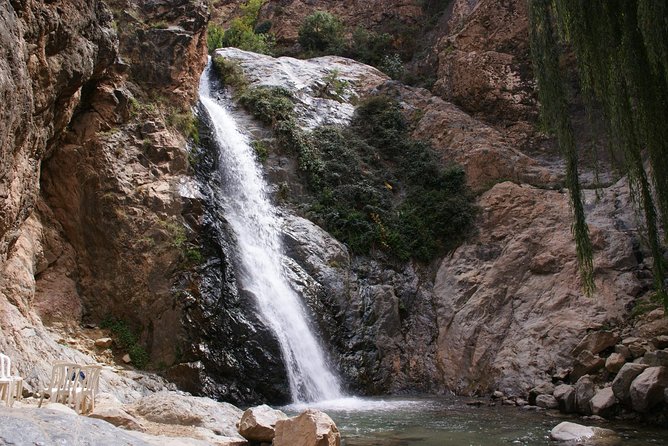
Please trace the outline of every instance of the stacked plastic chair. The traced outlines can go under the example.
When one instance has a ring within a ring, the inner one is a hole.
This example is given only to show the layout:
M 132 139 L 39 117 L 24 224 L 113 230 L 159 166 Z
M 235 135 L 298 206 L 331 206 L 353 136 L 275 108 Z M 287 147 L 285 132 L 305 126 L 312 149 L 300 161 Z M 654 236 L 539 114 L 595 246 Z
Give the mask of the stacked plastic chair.
M 15 400 L 20 400 L 22 396 L 23 382 L 22 377 L 15 375 L 11 375 L 11 359 L 6 355 L 0 353 L 0 399 L 5 402 L 7 406 L 12 406 Z

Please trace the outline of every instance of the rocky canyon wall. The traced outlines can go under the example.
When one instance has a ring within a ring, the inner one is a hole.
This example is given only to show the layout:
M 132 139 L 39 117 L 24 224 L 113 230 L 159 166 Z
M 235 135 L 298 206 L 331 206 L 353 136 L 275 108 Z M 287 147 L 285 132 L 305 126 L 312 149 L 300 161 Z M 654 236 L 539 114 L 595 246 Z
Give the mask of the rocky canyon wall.
M 386 94 L 399 100 L 417 139 L 428 140 L 441 155 L 444 166 L 453 161 L 462 164 L 481 210 L 475 235 L 431 270 L 415 265 L 392 269 L 366 258 L 351 257 L 345 249 L 304 222 L 294 221 L 287 238 L 293 257 L 313 279 L 310 305 L 331 345 L 341 372 L 364 393 L 413 390 L 475 394 L 501 389 L 508 395 L 526 395 L 529 389 L 573 367 L 572 349 L 588 332 L 611 328 L 621 330 L 629 324 L 630 309 L 647 297 L 652 284 L 625 180 L 606 173 L 607 186 L 597 192 L 587 191 L 587 212 L 596 250 L 597 292 L 591 298 L 585 297 L 578 282 L 567 195 L 562 188 L 562 164 L 551 141 L 540 132 L 528 48 L 528 19 L 524 0 L 454 0 L 430 29 L 429 36 L 439 42 L 430 49 L 436 81 L 431 91 L 404 86 L 396 82 L 376 82 L 372 75 L 366 93 Z M 358 2 L 270 2 L 261 10 L 261 19 L 270 19 L 280 42 L 295 43 L 300 19 L 316 10 L 325 9 L 342 18 L 343 23 L 383 31 L 383 23 L 400 9 L 384 5 L 368 9 Z M 424 20 L 424 12 L 417 3 L 406 3 L 405 23 Z M 266 170 L 280 181 L 295 181 L 270 159 Z M 256 74 L 259 67 L 242 56 L 242 66 Z M 276 75 L 269 82 L 284 85 Z M 584 178 L 593 177 L 585 168 Z
M 85 345 L 86 324 L 98 324 L 108 316 L 125 320 L 147 348 L 153 364 L 174 364 L 185 335 L 181 326 L 181 304 L 172 289 L 176 270 L 183 270 L 183 254 L 178 242 L 189 237 L 182 223 L 193 207 L 187 184 L 186 124 L 193 118 L 189 108 L 195 103 L 198 78 L 206 60 L 206 25 L 209 13 L 205 2 L 189 1 L 104 2 L 83 0 L 46 2 L 28 1 L 3 2 L 0 8 L 2 51 L 0 62 L 0 87 L 4 104 L 0 132 L 2 218 L 0 225 L 1 310 L 0 349 L 12 356 L 19 372 L 32 387 L 45 378 L 50 361 L 79 354 L 68 347 Z M 91 348 L 93 356 L 102 353 Z
M 210 152 L 200 159 L 189 158 L 188 145 L 200 138 L 203 146 L 211 135 L 197 133 L 197 120 L 193 115 L 198 79 L 206 61 L 206 26 L 210 10 L 205 0 L 11 1 L 0 4 L 0 96 L 4 105 L 0 110 L 0 348 L 10 354 L 29 386 L 44 380 L 50 360 L 68 358 L 86 361 L 102 358 L 89 341 L 89 325 L 113 317 L 124 320 L 139 336 L 154 366 L 186 390 L 231 400 L 286 400 L 286 386 L 274 338 L 252 314 L 250 298 L 235 288 L 231 241 L 216 208 L 203 209 L 207 192 L 195 188 L 194 175 L 205 185 L 216 168 Z M 422 1 L 284 1 L 267 1 L 259 17 L 270 21 L 280 43 L 294 45 L 301 19 L 317 9 L 327 9 L 341 17 L 349 31 L 358 25 L 384 33 L 400 29 L 423 30 L 415 36 L 434 43 L 424 55 L 435 81 L 432 90 L 404 86 L 374 69 L 344 59 L 324 58 L 315 77 L 306 72 L 305 85 L 320 92 L 333 66 L 360 98 L 378 93 L 398 99 L 415 137 L 432 143 L 444 166 L 455 161 L 463 166 L 480 208 L 475 236 L 444 258 L 428 264 L 387 262 L 382 258 L 354 256 L 338 241 L 286 205 L 284 236 L 293 283 L 300 289 L 332 355 L 334 366 L 355 393 L 436 392 L 482 393 L 497 389 L 516 396 L 573 364 L 571 349 L 587 332 L 623 326 L 635 301 L 647 295 L 651 282 L 625 182 L 616 178 L 599 195 L 587 190 L 587 211 L 594 241 L 598 291 L 592 298 L 584 297 L 578 285 L 567 195 L 562 189 L 561 164 L 550 142 L 536 128 L 537 112 L 527 48 L 527 20 L 524 0 L 452 0 L 439 16 L 428 17 Z M 281 154 L 270 156 L 265 169 L 277 192 L 285 182 L 298 196 L 300 185 L 295 160 Z M 236 57 L 256 84 L 281 79 L 280 66 L 261 74 L 271 63 L 238 53 Z M 345 122 L 354 106 L 318 99 L 319 109 L 305 110 L 303 118 L 317 121 L 336 107 L 348 110 L 337 122 Z M 236 9 L 236 1 L 212 2 L 218 16 Z M 263 139 L 268 133 L 252 123 Z

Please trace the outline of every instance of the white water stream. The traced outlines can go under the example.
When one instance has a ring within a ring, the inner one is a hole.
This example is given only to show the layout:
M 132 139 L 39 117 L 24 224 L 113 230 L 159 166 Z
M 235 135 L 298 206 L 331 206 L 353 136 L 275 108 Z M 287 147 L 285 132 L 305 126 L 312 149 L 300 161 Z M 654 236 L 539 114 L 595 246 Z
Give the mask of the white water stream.
M 295 403 L 336 399 L 342 397 L 338 379 L 330 370 L 321 347 L 310 327 L 300 298 L 287 281 L 282 264 L 283 248 L 280 236 L 282 221 L 268 197 L 265 181 L 247 136 L 241 133 L 228 110 L 212 96 L 210 82 L 211 63 L 201 76 L 199 91 L 201 102 L 211 118 L 214 133 L 220 152 L 220 171 L 223 180 L 225 217 L 229 223 L 236 237 L 241 263 L 240 286 L 255 296 L 262 318 L 275 334 L 279 342 L 288 374 L 292 398 Z

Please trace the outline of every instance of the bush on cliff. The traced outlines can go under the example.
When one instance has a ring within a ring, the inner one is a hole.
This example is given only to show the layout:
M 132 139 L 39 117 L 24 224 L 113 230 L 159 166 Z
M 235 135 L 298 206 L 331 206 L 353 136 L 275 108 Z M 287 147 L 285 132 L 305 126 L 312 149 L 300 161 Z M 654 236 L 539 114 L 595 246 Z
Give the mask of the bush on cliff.
M 257 23 L 260 9 L 266 0 L 249 0 L 240 6 L 242 15 L 232 20 L 229 27 L 225 30 L 220 26 L 213 23 L 209 24 L 207 31 L 207 44 L 210 52 L 222 47 L 233 47 L 248 51 L 265 54 L 273 54 L 275 44 L 273 35 L 269 33 L 271 26 L 270 22 Z
M 470 231 L 476 211 L 461 168 L 457 166 L 442 168 L 430 145 L 412 139 L 409 134 L 409 127 L 396 101 L 383 96 L 372 98 L 360 104 L 349 128 L 325 127 L 312 132 L 311 141 L 323 164 L 314 201 L 308 211 L 310 216 L 357 253 L 367 253 L 374 249 L 383 250 L 402 260 L 412 258 L 427 261 L 457 246 Z
M 328 12 L 322 11 L 318 11 L 306 17 L 299 29 L 298 34 L 298 42 L 305 51 L 313 53 L 320 53 L 337 54 L 342 50 L 344 42 L 343 35 L 343 26 L 340 20 Z
M 309 133 L 301 130 L 295 117 L 293 99 L 288 91 L 278 87 L 258 87 L 247 90 L 239 100 L 254 116 L 274 129 L 278 145 L 297 155 L 299 169 L 310 191 L 310 199 L 300 204 L 307 215 L 338 239 L 346 243 L 353 252 L 360 254 L 382 251 L 399 260 L 417 259 L 425 262 L 456 247 L 470 233 L 476 213 L 471 194 L 466 185 L 464 171 L 458 166 L 442 167 L 430 145 L 410 138 L 410 129 L 397 101 L 383 96 L 369 98 L 359 106 L 350 125 L 346 127 L 328 126 L 319 127 Z

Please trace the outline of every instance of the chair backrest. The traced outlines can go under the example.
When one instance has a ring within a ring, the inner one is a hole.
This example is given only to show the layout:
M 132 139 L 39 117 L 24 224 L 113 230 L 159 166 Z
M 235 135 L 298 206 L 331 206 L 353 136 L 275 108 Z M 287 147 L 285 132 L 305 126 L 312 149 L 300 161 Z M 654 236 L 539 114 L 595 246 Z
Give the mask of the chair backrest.
M 0 353 L 0 378 L 10 378 L 11 374 L 10 372 L 11 366 L 11 361 L 9 357 L 5 355 Z
M 50 387 L 51 389 L 55 389 L 60 393 L 66 394 L 71 389 L 75 388 L 80 376 L 81 366 L 75 363 L 63 362 L 56 362 L 53 366 Z
M 81 372 L 83 372 L 79 374 L 79 378 L 78 384 L 85 390 L 90 390 L 94 395 L 98 389 L 99 378 L 101 370 L 101 365 L 86 365 L 81 367 Z

